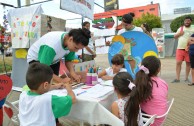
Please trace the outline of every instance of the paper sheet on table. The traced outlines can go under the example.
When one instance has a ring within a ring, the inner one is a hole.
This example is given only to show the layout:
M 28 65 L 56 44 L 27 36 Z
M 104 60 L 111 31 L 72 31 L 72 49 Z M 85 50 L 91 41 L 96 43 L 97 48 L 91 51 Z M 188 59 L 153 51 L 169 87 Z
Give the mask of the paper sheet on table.
M 58 96 L 66 96 L 67 94 L 67 90 L 65 89 L 56 89 L 58 90 L 53 90 L 46 93 Z M 76 88 L 78 89 L 73 89 L 73 91 L 75 94 L 76 96 L 79 92 L 80 93 L 84 91 L 82 88 Z
M 113 80 L 106 80 L 108 81 L 103 81 L 99 83 L 102 85 L 109 86 L 113 86 L 112 81 Z
M 96 85 L 91 88 L 85 91 L 87 92 L 85 92 L 85 93 L 78 95 L 82 97 L 93 98 L 100 98 L 113 91 L 113 87 L 109 86 L 103 86 L 99 84 Z

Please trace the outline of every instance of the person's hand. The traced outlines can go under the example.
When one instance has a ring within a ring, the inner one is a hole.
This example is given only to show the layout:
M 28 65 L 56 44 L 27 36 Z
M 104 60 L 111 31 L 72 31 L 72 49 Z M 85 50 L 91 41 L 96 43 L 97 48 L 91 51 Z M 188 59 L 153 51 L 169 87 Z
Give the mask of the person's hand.
M 71 83 L 71 78 L 66 77 L 66 79 L 65 77 L 62 81 L 62 83 Z
M 79 83 L 81 82 L 81 76 L 76 74 L 77 73 L 75 73 L 71 74 L 71 75 L 76 82 Z
M 69 91 L 72 90 L 72 87 L 70 83 L 65 83 L 64 86 L 68 92 Z
M 92 56 L 94 59 L 96 56 L 95 52 Z
M 55 89 L 63 89 L 64 88 L 64 84 L 63 83 L 59 83 L 54 85 L 55 87 Z
M 110 44 L 110 41 L 106 41 L 105 44 L 106 46 L 110 46 L 111 42 Z

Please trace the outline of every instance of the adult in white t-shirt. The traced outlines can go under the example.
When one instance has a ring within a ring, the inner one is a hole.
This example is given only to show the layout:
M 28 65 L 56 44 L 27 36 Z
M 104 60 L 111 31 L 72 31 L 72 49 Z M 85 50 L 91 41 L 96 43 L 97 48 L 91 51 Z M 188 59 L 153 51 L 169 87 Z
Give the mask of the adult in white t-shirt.
M 134 14 L 133 16 L 130 14 L 124 14 L 122 17 L 122 25 L 123 29 L 119 30 L 117 34 L 118 35 L 120 35 L 125 32 L 130 31 L 136 31 L 143 32 L 143 29 L 140 27 L 136 27 L 138 26 L 133 25 L 133 18 Z M 109 46 L 110 44 L 109 40 L 108 42 L 107 40 L 106 45 Z
M 133 16 L 130 14 L 124 14 L 122 17 L 122 27 L 124 28 L 118 31 L 118 35 L 119 35 L 127 31 L 136 31 L 143 32 L 143 29 L 140 27 L 136 27 L 138 26 L 133 25 Z
M 39 39 L 29 48 L 27 58 L 27 62 L 30 64 L 34 62 L 39 62 L 43 64 L 45 64 L 49 66 L 53 69 L 54 73 L 53 78 L 56 82 L 62 83 L 66 83 L 67 81 L 67 79 L 61 79 L 59 76 L 58 78 L 60 63 L 60 59 L 63 58 L 65 59 L 65 64 L 70 74 L 75 80 L 80 81 L 81 77 L 75 73 L 72 62 L 71 62 L 74 58 L 75 52 L 79 51 L 78 50 L 83 48 L 88 45 L 89 40 L 90 36 L 90 32 L 86 29 L 72 29 L 69 33 L 59 32 L 50 32 L 46 34 Z
M 88 61 L 93 60 L 96 56 L 96 54 L 94 48 L 94 43 L 91 37 L 89 40 L 89 42 L 88 46 L 85 47 L 83 53 L 83 61 Z M 90 30 L 90 23 L 87 21 L 85 21 L 82 25 L 83 28 Z
M 184 22 L 184 26 L 182 26 L 179 28 L 174 36 L 175 39 L 178 39 L 178 44 L 176 52 L 176 79 L 173 80 L 172 83 L 180 83 L 180 76 L 182 64 L 183 60 L 184 61 L 186 62 L 185 77 L 185 83 L 190 83 L 189 79 L 188 78 L 190 70 L 190 64 L 189 53 L 187 49 L 187 44 L 190 37 L 194 32 L 194 27 L 191 26 L 192 22 L 192 18 L 188 16 L 186 18 L 185 16 Z

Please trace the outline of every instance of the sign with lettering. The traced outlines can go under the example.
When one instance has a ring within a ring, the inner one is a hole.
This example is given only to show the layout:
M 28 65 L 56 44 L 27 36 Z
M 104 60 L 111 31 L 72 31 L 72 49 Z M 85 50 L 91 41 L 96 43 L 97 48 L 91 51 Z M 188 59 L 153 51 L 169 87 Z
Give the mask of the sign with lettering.
M 4 99 L 9 93 L 11 91 L 12 87 L 12 81 L 8 76 L 4 75 L 0 75 L 0 100 Z
M 104 0 L 104 5 L 105 11 L 108 11 L 115 10 L 119 9 L 118 0 Z
M 86 17 L 92 20 L 93 20 L 94 16 L 93 18 L 94 3 L 94 0 L 61 0 L 60 4 L 60 8 L 64 10 L 65 10 L 75 13 L 82 15 L 84 17 Z

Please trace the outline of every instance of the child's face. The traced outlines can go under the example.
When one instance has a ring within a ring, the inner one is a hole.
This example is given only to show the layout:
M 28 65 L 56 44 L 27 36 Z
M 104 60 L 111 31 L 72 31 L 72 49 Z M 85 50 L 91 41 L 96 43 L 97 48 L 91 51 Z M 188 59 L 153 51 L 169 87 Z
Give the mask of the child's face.
M 70 37 L 68 40 L 67 46 L 70 51 L 72 52 L 76 52 L 80 49 L 84 48 L 85 47 L 81 44 L 77 44 L 73 41 L 73 37 Z
M 119 65 L 115 64 L 112 64 L 113 73 L 118 73 L 119 72 L 122 67 L 123 69 L 123 64 Z

